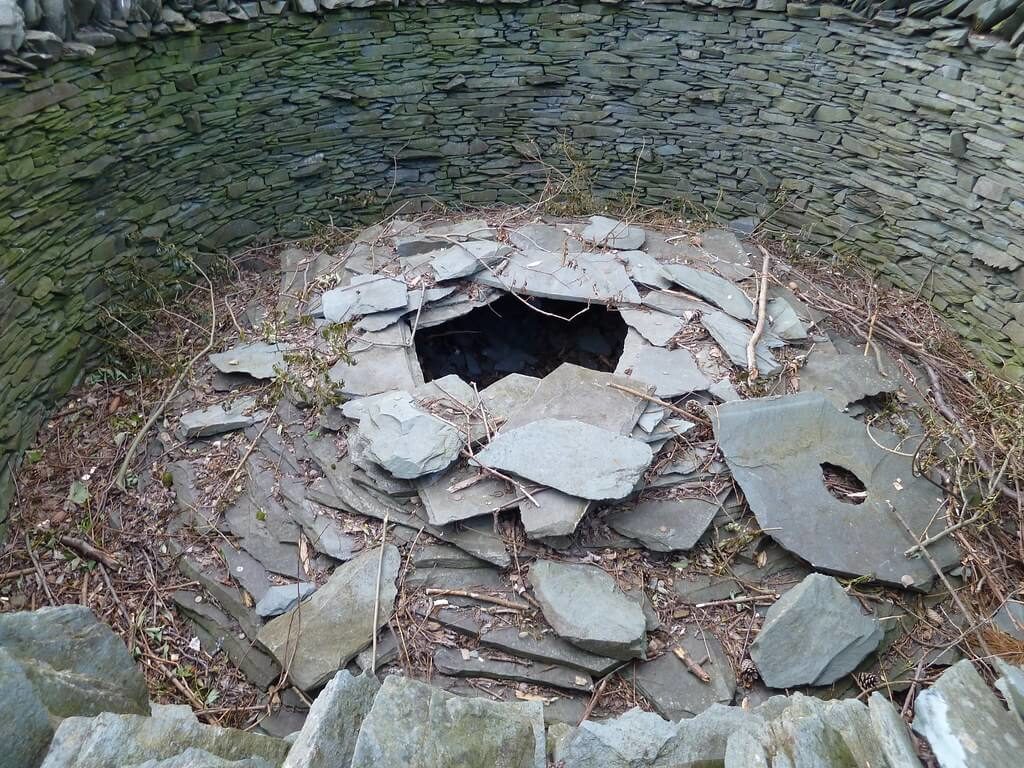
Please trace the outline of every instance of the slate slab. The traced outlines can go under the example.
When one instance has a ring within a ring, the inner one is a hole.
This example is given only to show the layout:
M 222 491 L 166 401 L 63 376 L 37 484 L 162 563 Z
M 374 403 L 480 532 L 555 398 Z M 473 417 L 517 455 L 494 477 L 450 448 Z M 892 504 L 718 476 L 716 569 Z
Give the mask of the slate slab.
M 647 235 L 643 229 L 608 217 L 595 215 L 590 217 L 587 225 L 581 233 L 582 240 L 598 246 L 629 251 L 640 249 L 643 245 Z
M 638 250 L 619 251 L 619 258 L 624 262 L 627 273 L 632 280 L 636 283 L 654 288 L 669 288 L 672 284 L 667 274 L 662 268 L 657 258 L 647 252 Z
M 381 331 L 363 333 L 348 346 L 352 361 L 339 360 L 328 372 L 328 376 L 335 385 L 339 394 L 354 397 L 366 396 L 394 390 L 411 391 L 423 383 L 423 377 L 412 343 L 411 328 L 407 320 L 402 320 Z
M 627 679 L 634 680 L 638 689 L 662 717 L 675 721 L 696 716 L 715 704 L 731 704 L 736 688 L 735 675 L 730 662 L 720 642 L 712 634 L 691 629 L 677 641 L 696 663 L 708 658 L 701 666 L 710 676 L 711 682 L 707 684 L 698 679 L 671 650 L 654 660 L 638 663 L 633 674 L 627 674 Z
M 386 544 L 379 588 L 379 608 L 376 627 L 374 623 L 374 604 L 377 597 L 377 578 L 380 549 L 369 550 L 337 568 L 325 584 L 306 601 L 285 614 L 270 621 L 259 633 L 258 640 L 284 665 L 288 665 L 289 675 L 294 684 L 302 690 L 309 690 L 318 686 L 346 664 L 364 647 L 371 642 L 373 634 L 390 619 L 397 590 L 395 584 L 401 559 L 397 548 Z
M 332 289 L 324 293 L 321 298 L 321 309 L 325 318 L 332 322 L 345 322 L 357 316 L 406 307 L 408 290 L 404 281 L 380 275 L 356 275 L 348 285 Z
M 889 699 L 878 692 L 873 692 L 868 700 L 869 715 L 874 736 L 877 740 L 889 766 L 893 768 L 923 768 L 910 737 L 906 724 Z
M 367 406 L 365 414 L 359 421 L 359 435 L 367 444 L 367 455 L 396 478 L 412 479 L 444 470 L 455 460 L 463 446 L 464 436 L 451 425 L 418 407 L 410 393 L 399 391 L 387 393 L 375 399 Z
M 271 586 L 266 570 L 260 563 L 245 552 L 237 549 L 227 543 L 223 543 L 220 548 L 221 553 L 224 558 L 228 573 L 236 581 L 258 602 Z
M 284 613 L 292 608 L 316 590 L 316 585 L 306 582 L 299 582 L 291 585 L 276 585 L 268 588 L 264 594 L 255 605 L 255 612 L 262 618 L 270 618 Z
M 897 586 L 908 576 L 908 583 L 920 587 L 931 583 L 935 575 L 926 561 L 904 557 L 903 552 L 915 544 L 891 511 L 895 509 L 911 529 L 923 538 L 938 533 L 945 524 L 937 513 L 943 494 L 925 478 L 916 477 L 909 458 L 898 453 L 899 438 L 874 427 L 869 436 L 863 424 L 840 413 L 819 393 L 802 393 L 773 399 L 757 399 L 723 404 L 711 413 L 714 432 L 728 464 L 762 528 L 787 549 L 810 562 L 817 569 L 857 576 L 870 576 Z M 849 504 L 833 497 L 824 485 L 821 463 L 828 463 L 852 471 L 868 490 L 862 504 Z M 959 559 L 955 543 L 948 537 L 928 547 L 938 564 L 951 568 Z M 754 434 L 766 439 L 751 439 Z
M 878 648 L 883 636 L 882 628 L 875 617 L 864 614 L 855 600 L 848 596 L 836 580 L 823 574 L 813 573 L 785 594 L 768 609 L 763 626 L 751 646 L 750 655 L 766 685 L 775 688 L 789 688 L 805 685 L 828 685 L 853 671 L 867 656 Z
M 182 438 L 186 439 L 207 437 L 245 428 L 268 418 L 268 413 L 256 410 L 256 401 L 254 397 L 242 397 L 236 399 L 227 407 L 223 404 L 218 404 L 202 409 L 186 413 L 181 416 L 179 433 Z
M 663 268 L 667 273 L 672 281 L 694 294 L 708 301 L 736 319 L 753 321 L 755 316 L 752 302 L 737 285 L 716 275 L 681 264 L 663 264 Z
M 463 244 L 453 245 L 433 255 L 429 263 L 437 281 L 445 281 L 469 277 L 479 271 L 497 264 L 512 251 L 510 247 L 494 241 L 470 241 Z
M 641 606 L 620 591 L 611 576 L 595 566 L 568 564 L 547 560 L 537 560 L 530 567 L 529 579 L 546 620 L 560 637 L 592 653 L 623 660 L 642 657 L 646 646 L 646 622 Z
M 779 338 L 788 341 L 805 341 L 808 337 L 807 329 L 792 304 L 780 295 L 768 301 L 766 305 L 766 317 L 769 322 L 771 331 Z
M 746 349 L 752 336 L 752 330 L 725 313 L 716 311 L 702 314 L 701 323 L 733 364 L 745 369 L 747 365 Z M 755 357 L 759 373 L 763 375 L 775 375 L 781 371 L 781 366 L 772 354 L 768 344 L 762 339 L 755 347 Z
M 4 648 L 0 646 L 0 728 L 4 736 L 4 760 L 6 765 L 32 768 L 40 763 L 53 734 L 48 711 L 39 698 L 21 666 Z
M 226 374 L 244 373 L 257 379 L 274 379 L 278 372 L 287 369 L 285 354 L 288 350 L 287 346 L 259 341 L 237 345 L 225 351 L 209 355 L 210 362 L 219 371 Z
M 601 721 L 587 720 L 569 737 L 559 751 L 560 761 L 564 768 L 663 768 L 668 768 L 668 764 L 658 760 L 662 750 L 676 734 L 677 727 L 656 714 L 634 708 L 616 717 Z
M 444 525 L 484 515 L 506 505 L 518 495 L 505 482 L 489 475 L 467 487 L 452 491 L 448 490 L 479 476 L 483 470 L 468 464 L 461 464 L 436 477 L 426 478 L 417 486 L 428 520 L 435 525 Z
M 625 322 L 649 343 L 658 347 L 665 347 L 672 338 L 687 325 L 687 320 L 680 317 L 646 309 L 627 309 L 623 308 L 618 311 Z
M 630 330 L 615 372 L 652 386 L 658 398 L 669 399 L 705 389 L 712 383 L 698 366 L 691 353 L 686 348 L 669 349 L 651 345 L 634 331 Z
M 640 303 L 640 296 L 621 263 L 610 254 L 580 253 L 575 255 L 571 263 L 565 263 L 562 253 L 529 248 L 522 251 L 513 251 L 499 267 L 476 273 L 471 279 L 481 284 L 523 295 L 560 300 L 602 304 L 615 303 Z
M 915 701 L 912 729 L 927 741 L 942 768 L 1000 768 L 1018 764 L 1024 745 L 1024 732 L 1018 719 L 1001 704 L 969 660 L 962 660 L 946 670 L 931 687 L 921 692 Z
M 478 651 L 467 651 L 463 649 L 441 647 L 433 653 L 434 668 L 441 674 L 457 677 L 484 678 L 553 687 L 579 693 L 587 693 L 593 691 L 593 681 L 586 673 L 549 663 L 515 662 L 490 657 Z
M 508 420 L 518 408 L 528 402 L 536 391 L 540 382 L 538 378 L 517 373 L 513 373 L 506 376 L 480 391 L 480 399 L 488 414 L 488 418 L 495 423 Z
M 622 535 L 640 542 L 650 551 L 667 552 L 692 549 L 703 535 L 721 506 L 717 501 L 700 498 L 667 498 L 641 501 L 631 509 L 611 515 L 605 520 L 613 529 Z
M 384 682 L 358 735 L 351 768 L 408 768 L 412 766 L 459 766 L 463 768 L 545 768 L 545 744 L 542 707 L 538 702 L 497 702 L 476 698 L 462 698 L 417 681 L 390 676 Z
M 799 387 L 801 392 L 820 392 L 838 409 L 843 410 L 850 404 L 865 398 L 898 391 L 902 384 L 902 378 L 895 369 L 880 372 L 875 355 L 849 354 L 832 354 L 814 349 L 808 355 L 799 372 Z
M 303 726 L 283 763 L 282 768 L 333 768 L 350 765 L 360 727 L 371 708 L 380 685 L 376 677 L 369 674 L 354 676 L 346 670 L 340 670 L 326 685 L 314 701 Z
M 482 631 L 478 637 L 482 646 L 499 650 L 512 655 L 542 662 L 547 662 L 582 671 L 595 676 L 602 677 L 623 663 L 619 660 L 590 653 L 548 633 L 537 636 L 521 631 L 514 627 L 499 627 Z
M 583 422 L 552 419 L 543 419 L 501 433 L 476 455 L 476 459 L 485 466 L 511 473 L 556 489 L 573 496 L 596 500 L 618 499 L 629 495 L 652 460 L 652 452 L 647 444 Z

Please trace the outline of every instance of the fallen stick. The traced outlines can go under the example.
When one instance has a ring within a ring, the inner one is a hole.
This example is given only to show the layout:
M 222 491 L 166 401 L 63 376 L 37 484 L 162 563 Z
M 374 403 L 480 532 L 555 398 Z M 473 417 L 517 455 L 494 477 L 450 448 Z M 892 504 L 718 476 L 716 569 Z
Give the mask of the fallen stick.
M 482 593 L 468 590 L 435 588 L 426 588 L 425 593 L 432 596 L 451 596 L 468 598 L 490 603 L 515 610 L 522 611 L 527 611 L 531 610 L 531 606 L 527 604 L 492 596 Z
M 937 534 L 922 540 L 918 543 L 904 551 L 904 556 L 909 558 L 915 554 L 918 550 L 922 550 L 926 547 L 941 540 L 953 532 L 974 522 L 984 516 L 986 510 L 981 510 L 975 514 L 952 525 Z
M 632 395 L 665 408 L 690 420 L 696 419 L 700 420 L 700 415 L 689 412 L 673 404 L 638 390 L 612 382 L 608 382 L 606 386 Z
M 371 674 L 376 674 L 377 644 L 380 598 L 380 589 L 383 572 L 383 565 L 387 533 L 387 528 L 389 521 L 389 512 L 386 511 L 383 519 L 382 538 L 379 557 L 374 602 L 372 638 L 371 669 Z
M 534 506 L 539 508 L 540 506 L 535 497 L 526 489 L 525 485 L 502 473 L 490 467 L 488 467 L 479 462 L 474 456 L 467 451 L 463 451 L 463 456 L 467 458 L 472 464 L 487 473 L 495 476 L 511 484 L 521 492 Z
M 748 603 L 766 600 L 775 600 L 779 599 L 779 594 L 766 594 L 762 595 L 747 596 L 700 603 L 694 605 L 695 608 L 704 608 Z
M 116 570 L 120 570 L 123 566 L 116 558 L 81 539 L 65 535 L 60 537 L 59 542 L 74 550 L 84 557 L 101 563 L 111 569 Z
M 711 680 L 709 673 L 693 660 L 686 650 L 680 646 L 676 646 L 672 649 L 675 656 L 680 659 L 689 671 L 692 674 L 705 684 L 710 684 Z
M 763 334 L 765 325 L 767 292 L 768 283 L 769 253 L 763 246 L 757 245 L 763 256 L 762 270 L 757 308 L 757 320 L 746 350 L 748 375 L 749 382 L 755 381 L 759 374 L 756 359 L 756 347 Z

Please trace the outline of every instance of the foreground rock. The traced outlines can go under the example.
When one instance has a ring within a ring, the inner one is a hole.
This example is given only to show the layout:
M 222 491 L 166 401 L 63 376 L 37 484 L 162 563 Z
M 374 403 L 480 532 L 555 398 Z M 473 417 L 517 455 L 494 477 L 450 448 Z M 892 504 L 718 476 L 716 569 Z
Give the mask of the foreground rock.
M 764 682 L 772 688 L 789 688 L 804 685 L 827 685 L 853 671 L 881 643 L 883 632 L 877 619 L 863 614 L 857 602 L 846 593 L 834 578 L 816 573 L 808 576 L 798 585 L 787 592 L 768 609 L 763 627 L 751 646 L 750 653 Z
M 556 489 L 572 496 L 596 500 L 619 499 L 629 495 L 652 460 L 652 452 L 647 444 L 583 422 L 554 419 L 542 419 L 500 434 L 476 456 L 481 464 L 511 473 Z
M 4 757 L 0 763 L 13 766 L 34 766 L 39 763 L 53 734 L 47 711 L 33 689 L 20 664 L 0 646 L 0 724 L 0 734 L 4 735 Z
M 255 411 L 256 402 L 254 397 L 237 398 L 229 407 L 219 404 L 203 409 L 184 414 L 180 421 L 180 433 L 183 438 L 197 438 L 213 436 L 238 429 L 242 429 L 267 418 L 268 413 Z
M 385 681 L 362 725 L 355 747 L 351 768 L 431 768 L 445 766 L 464 768 L 545 768 L 545 742 L 542 706 L 537 702 L 506 703 L 477 698 L 462 698 L 417 681 L 390 675 Z
M 336 569 L 326 584 L 304 603 L 269 622 L 259 633 L 257 640 L 276 657 L 297 687 L 308 690 L 323 684 L 327 679 L 344 666 L 371 641 L 373 634 L 389 620 L 397 592 L 395 584 L 401 559 L 397 547 L 385 545 L 379 590 L 379 606 L 376 625 L 374 621 L 374 605 L 378 598 L 377 579 L 380 549 L 368 550 Z
M 359 422 L 359 437 L 367 442 L 367 453 L 370 458 L 397 478 L 412 479 L 446 469 L 458 456 L 463 444 L 463 436 L 451 425 L 419 408 L 409 393 L 400 391 L 383 394 L 369 402 Z
M 258 379 L 272 379 L 287 367 L 284 354 L 287 349 L 281 345 L 262 342 L 254 342 L 236 346 L 223 352 L 209 355 L 209 360 L 217 370 L 224 374 L 243 373 Z
M 595 215 L 590 217 L 588 225 L 584 229 L 581 234 L 584 241 L 600 246 L 621 250 L 631 251 L 639 249 L 645 243 L 646 233 L 642 228 L 632 226 L 620 221 L 607 217 Z
M 560 637 L 590 652 L 622 660 L 642 657 L 646 646 L 646 622 L 641 606 L 618 589 L 612 577 L 597 567 L 586 565 L 573 565 L 538 559 L 530 568 L 529 579 L 546 619 Z
M 286 759 L 282 768 L 332 768 L 350 766 L 360 728 L 381 686 L 376 677 L 366 674 L 355 677 L 345 669 L 337 673 L 318 695 L 309 711 L 307 718 Z

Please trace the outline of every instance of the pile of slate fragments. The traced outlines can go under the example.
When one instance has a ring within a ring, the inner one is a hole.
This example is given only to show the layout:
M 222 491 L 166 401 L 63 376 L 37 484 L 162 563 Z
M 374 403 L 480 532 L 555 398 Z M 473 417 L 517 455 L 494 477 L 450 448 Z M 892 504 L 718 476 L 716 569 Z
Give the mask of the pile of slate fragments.
M 340 252 L 282 251 L 279 303 L 254 314 L 247 335 L 210 357 L 200 385 L 179 407 L 166 475 L 181 514 L 172 527 L 197 534 L 185 548 L 171 544 L 182 572 L 204 590 L 174 595 L 205 650 L 226 653 L 257 687 L 289 680 L 282 707 L 260 727 L 278 737 L 300 728 L 310 699 L 341 669 L 402 674 L 467 697 L 541 703 L 548 724 L 601 718 L 639 702 L 670 721 L 692 718 L 717 705 L 741 704 L 746 712 L 784 691 L 835 699 L 904 691 L 935 667 L 953 665 L 964 622 L 936 581 L 936 567 L 956 582 L 960 555 L 946 528 L 943 490 L 912 466 L 925 405 L 905 380 L 909 368 L 877 348 L 854 345 L 802 300 L 799 283 L 772 281 L 767 290 L 766 325 L 756 348 L 757 380 L 748 380 L 747 348 L 756 322 L 761 250 L 744 240 L 744 225 L 674 236 L 594 215 L 587 221 L 550 220 L 500 225 L 478 219 L 428 224 L 394 219 L 366 230 Z M 487 354 L 476 338 L 456 370 L 480 375 L 471 381 L 452 373 L 425 381 L 421 360 L 438 369 L 426 346 L 468 315 L 507 308 Z M 560 327 L 585 312 L 617 314 L 625 333 L 582 331 L 568 363 L 532 354 L 543 333 L 520 334 L 512 317 L 526 312 Z M 223 469 L 213 459 L 230 443 L 242 457 L 223 504 Z

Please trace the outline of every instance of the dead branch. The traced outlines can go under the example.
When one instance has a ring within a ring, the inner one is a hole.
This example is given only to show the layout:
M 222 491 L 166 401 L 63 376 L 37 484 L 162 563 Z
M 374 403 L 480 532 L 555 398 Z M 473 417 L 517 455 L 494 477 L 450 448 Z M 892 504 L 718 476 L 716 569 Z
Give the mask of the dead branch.
M 756 347 L 762 337 L 765 327 L 767 292 L 769 272 L 769 252 L 764 247 L 759 245 L 763 258 L 760 284 L 757 307 L 757 320 L 746 350 L 748 375 L 749 381 L 754 382 L 759 376 L 756 359 Z
M 531 610 L 531 606 L 527 604 L 468 590 L 435 588 L 427 588 L 424 593 L 431 596 L 451 596 L 468 598 L 497 605 L 519 611 L 527 611 Z
M 65 535 L 60 537 L 59 542 L 74 550 L 84 557 L 100 563 L 113 570 L 120 570 L 123 566 L 116 558 L 104 551 L 81 539 Z
M 677 645 L 672 650 L 675 656 L 680 659 L 689 671 L 702 682 L 709 685 L 711 681 L 711 675 L 699 665 L 688 653 L 685 649 Z

